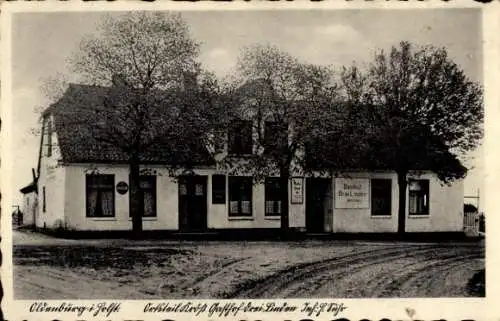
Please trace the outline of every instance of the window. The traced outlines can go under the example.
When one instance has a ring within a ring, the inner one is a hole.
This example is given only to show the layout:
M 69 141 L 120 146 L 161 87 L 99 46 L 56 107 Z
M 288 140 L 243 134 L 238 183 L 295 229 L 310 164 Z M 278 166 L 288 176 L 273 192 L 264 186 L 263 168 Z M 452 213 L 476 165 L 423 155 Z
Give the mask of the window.
M 229 177 L 229 216 L 252 216 L 252 177 Z
M 140 177 L 139 188 L 143 198 L 143 217 L 157 217 L 156 210 L 156 176 L 151 176 L 145 175 Z M 132 216 L 132 213 L 129 213 L 129 216 Z
M 245 120 L 239 120 L 235 121 L 229 132 L 228 137 L 228 154 L 252 154 L 252 122 Z
M 45 214 L 46 210 L 46 190 L 45 186 L 43 186 L 42 191 L 42 210 Z
M 224 132 L 220 130 L 216 130 L 212 137 L 214 150 L 215 153 L 220 153 L 224 152 L 225 146 L 225 134 Z
M 140 176 L 140 182 L 139 186 L 143 196 L 144 204 L 144 214 L 143 212 L 144 217 L 156 217 L 157 213 L 156 212 L 156 176 Z
M 392 189 L 392 183 L 390 179 L 371 179 L 371 214 L 374 216 L 390 216 L 392 211 L 391 212 Z
M 86 175 L 86 213 L 87 217 L 115 217 L 114 197 L 115 199 L 114 190 L 114 175 Z
M 325 153 L 323 147 L 322 139 L 313 136 L 309 138 L 305 145 L 305 156 L 306 166 L 312 168 L 321 168 L 326 167 L 329 165 L 328 161 L 328 157 L 325 157 Z
M 212 203 L 215 204 L 225 204 L 226 202 L 226 179 L 225 175 L 213 175 L 212 178 Z
M 281 215 L 281 203 L 280 196 L 281 188 L 280 178 L 266 178 L 265 185 L 265 216 L 272 216 Z
M 265 121 L 264 138 L 264 146 L 267 150 L 271 150 L 274 148 L 282 148 L 287 143 L 288 131 L 288 127 L 286 124 L 273 121 Z
M 204 195 L 204 191 L 203 186 L 202 184 L 195 184 L 195 196 L 202 196 Z
M 429 180 L 409 180 L 409 215 L 429 215 Z
M 179 184 L 179 195 L 184 196 L 188 195 L 187 194 L 187 187 L 186 182 L 180 181 Z
M 50 119 L 50 117 L 47 121 L 47 157 L 51 157 L 52 155 L 52 123 Z

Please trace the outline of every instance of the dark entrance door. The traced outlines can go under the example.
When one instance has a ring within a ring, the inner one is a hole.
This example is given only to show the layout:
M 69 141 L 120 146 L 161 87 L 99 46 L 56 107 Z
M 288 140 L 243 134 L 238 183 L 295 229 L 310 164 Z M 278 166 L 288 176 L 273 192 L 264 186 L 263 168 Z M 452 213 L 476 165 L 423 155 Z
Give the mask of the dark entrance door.
M 179 230 L 184 231 L 201 231 L 207 228 L 207 176 L 186 176 L 180 178 L 178 183 L 179 207 Z
M 326 198 L 328 190 L 330 186 L 330 180 L 325 178 L 306 178 L 306 228 L 307 232 L 317 233 L 325 231 L 325 212 L 327 212 L 327 206 L 328 202 Z

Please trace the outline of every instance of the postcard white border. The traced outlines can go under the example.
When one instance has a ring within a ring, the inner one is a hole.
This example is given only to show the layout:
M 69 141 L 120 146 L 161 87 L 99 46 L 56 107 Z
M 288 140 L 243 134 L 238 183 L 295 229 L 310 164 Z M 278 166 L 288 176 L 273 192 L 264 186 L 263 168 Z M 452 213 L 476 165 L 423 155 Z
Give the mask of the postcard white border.
M 500 211 L 500 207 L 496 202 L 500 188 L 500 159 L 499 154 L 500 128 L 499 124 L 500 116 L 500 66 L 498 59 L 500 48 L 500 1 L 484 4 L 471 1 L 389 1 L 341 1 L 305 2 L 301 1 L 272 3 L 256 1 L 227 3 L 199 2 L 201 3 L 119 1 L 113 2 L 79 2 L 75 1 L 61 2 L 32 2 L 18 1 L 2 3 L 1 30 L 2 57 L 1 94 L 2 92 L 1 171 L 2 208 L 1 227 L 3 263 L 1 274 L 4 296 L 1 306 L 6 319 L 11 320 L 75 320 L 79 318 L 72 314 L 35 314 L 28 311 L 33 301 L 13 300 L 12 259 L 12 236 L 10 232 L 11 220 L 10 215 L 5 215 L 5 211 L 11 208 L 11 196 L 9 187 L 12 179 L 9 169 L 13 162 L 8 151 L 12 148 L 8 133 L 12 128 L 10 108 L 16 108 L 11 103 L 11 53 L 10 49 L 11 39 L 10 26 L 12 13 L 31 11 L 93 11 L 108 10 L 115 11 L 143 9 L 150 10 L 166 9 L 171 10 L 258 10 L 265 9 L 288 10 L 313 9 L 401 9 L 418 8 L 422 9 L 461 8 L 480 8 L 483 12 L 483 58 L 485 97 L 485 169 L 486 173 L 485 212 L 491 214 L 487 217 L 486 262 L 486 271 L 487 285 L 486 298 L 400 299 L 335 299 L 330 301 L 345 303 L 349 308 L 346 312 L 338 316 L 356 320 L 363 318 L 377 320 L 384 318 L 403 320 L 411 319 L 405 311 L 408 307 L 415 311 L 414 319 L 426 320 L 444 318 L 449 320 L 470 319 L 483 320 L 498 319 L 500 315 L 497 302 L 500 297 L 499 256 L 500 249 L 497 245 L 500 225 L 500 215 L 494 212 Z M 195 318 L 191 315 L 160 315 L 144 314 L 142 310 L 146 301 L 121 301 L 122 305 L 121 313 L 112 316 L 112 320 L 132 319 L 145 320 L 160 320 L 169 318 L 173 320 L 208 320 L 208 317 Z M 251 314 L 253 315 L 240 315 L 236 318 L 223 318 L 223 320 L 293 320 L 308 319 L 303 315 Z M 313 320 L 327 320 L 336 319 L 325 315 L 309 318 Z M 303 302 L 303 300 L 285 300 L 291 303 Z M 70 301 L 87 304 L 91 301 Z

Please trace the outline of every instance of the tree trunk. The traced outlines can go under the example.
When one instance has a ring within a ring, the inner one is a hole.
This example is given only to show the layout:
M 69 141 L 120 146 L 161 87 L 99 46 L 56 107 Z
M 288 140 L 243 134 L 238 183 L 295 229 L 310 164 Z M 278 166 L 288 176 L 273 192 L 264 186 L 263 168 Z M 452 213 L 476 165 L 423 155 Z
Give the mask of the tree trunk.
M 132 217 L 132 233 L 134 238 L 140 238 L 142 231 L 142 218 L 143 214 L 142 197 L 141 192 L 139 187 L 140 171 L 140 162 L 139 158 L 138 153 L 134 153 L 130 159 L 129 168 L 130 166 L 129 199 L 129 211 Z
M 407 179 L 407 170 L 400 170 L 402 171 L 397 171 L 398 181 L 399 196 L 398 213 L 398 234 L 405 234 L 406 218 L 406 201 Z
M 288 193 L 289 189 L 288 184 L 290 175 L 288 166 L 284 165 L 286 166 L 281 166 L 280 171 L 280 185 L 281 217 L 281 231 L 285 233 L 289 231 L 289 198 Z

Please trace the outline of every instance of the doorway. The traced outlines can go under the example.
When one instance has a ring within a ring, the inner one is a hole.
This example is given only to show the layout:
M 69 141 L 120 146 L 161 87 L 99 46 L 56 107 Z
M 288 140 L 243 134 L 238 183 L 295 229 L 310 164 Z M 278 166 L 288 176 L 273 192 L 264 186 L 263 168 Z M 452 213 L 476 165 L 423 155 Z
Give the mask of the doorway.
M 306 178 L 306 228 L 307 232 L 316 233 L 331 231 L 331 226 L 333 218 L 332 208 L 333 206 L 333 202 L 331 192 L 331 179 L 325 178 Z
M 179 223 L 179 230 L 184 231 L 202 231 L 207 229 L 207 176 L 185 176 L 179 178 L 178 185 Z

